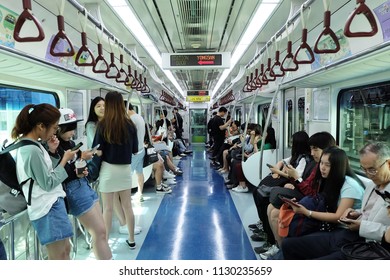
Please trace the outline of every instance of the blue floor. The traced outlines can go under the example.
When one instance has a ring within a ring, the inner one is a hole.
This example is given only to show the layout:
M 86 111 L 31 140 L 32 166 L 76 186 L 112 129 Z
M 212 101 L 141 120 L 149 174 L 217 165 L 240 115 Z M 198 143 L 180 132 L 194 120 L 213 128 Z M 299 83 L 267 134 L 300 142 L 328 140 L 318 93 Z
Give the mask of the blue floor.
M 163 199 L 136 258 L 138 260 L 255 260 L 256 257 L 233 201 L 231 195 L 224 185 L 223 179 L 211 166 L 203 145 L 193 147 L 193 155 L 181 160 L 179 166 L 184 172 L 183 176 L 176 176 L 177 183 L 171 194 L 166 194 Z

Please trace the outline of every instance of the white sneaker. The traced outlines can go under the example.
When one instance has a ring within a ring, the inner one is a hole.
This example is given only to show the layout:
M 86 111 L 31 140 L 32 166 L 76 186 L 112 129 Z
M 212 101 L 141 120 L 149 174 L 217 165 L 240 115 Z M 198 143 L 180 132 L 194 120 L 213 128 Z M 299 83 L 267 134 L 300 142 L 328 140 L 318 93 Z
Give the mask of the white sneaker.
M 176 183 L 177 182 L 173 179 L 166 179 L 168 180 L 164 180 L 164 184 L 169 185 L 175 185 Z
M 171 179 L 175 178 L 175 175 L 170 173 L 166 170 L 164 170 L 163 174 L 163 178 L 166 179 Z
M 245 188 L 239 185 L 238 186 L 232 189 L 232 191 L 234 191 L 240 193 L 244 193 L 248 192 L 248 188 L 246 186 Z
M 278 253 L 279 249 L 277 246 L 278 245 L 273 244 L 275 245 L 272 245 L 270 249 L 266 252 L 265 253 L 261 253 L 260 256 L 263 260 L 265 260 L 276 255 Z
M 129 234 L 128 230 L 127 225 L 122 225 L 124 226 L 119 226 L 119 233 L 122 234 Z M 134 230 L 134 234 L 137 235 L 142 231 L 142 228 L 138 226 L 135 226 Z

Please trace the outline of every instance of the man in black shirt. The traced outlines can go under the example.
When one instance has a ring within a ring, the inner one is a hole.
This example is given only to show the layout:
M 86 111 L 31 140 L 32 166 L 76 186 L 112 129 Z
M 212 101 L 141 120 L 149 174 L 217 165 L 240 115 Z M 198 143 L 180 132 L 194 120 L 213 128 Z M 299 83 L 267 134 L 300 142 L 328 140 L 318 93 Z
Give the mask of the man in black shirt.
M 228 121 L 225 122 L 224 118 L 227 113 L 227 109 L 224 107 L 220 107 L 217 114 L 213 119 L 212 125 L 212 129 L 214 141 L 214 147 L 220 147 L 223 145 L 225 138 L 225 132 L 226 130 L 229 126 L 232 121 L 231 117 Z M 216 157 L 218 153 L 219 148 L 215 148 L 212 155 L 212 159 Z

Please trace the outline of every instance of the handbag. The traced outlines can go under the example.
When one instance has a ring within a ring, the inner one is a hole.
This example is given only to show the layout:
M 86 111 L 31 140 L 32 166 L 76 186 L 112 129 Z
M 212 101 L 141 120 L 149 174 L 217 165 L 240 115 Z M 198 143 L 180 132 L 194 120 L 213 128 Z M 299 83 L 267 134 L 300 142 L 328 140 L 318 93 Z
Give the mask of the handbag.
M 102 162 L 102 158 L 99 156 L 95 155 L 91 160 L 87 162 L 88 174 L 87 178 L 90 183 L 93 183 L 98 179 Z
M 361 242 L 354 242 L 346 244 L 341 247 L 341 251 L 346 258 L 352 260 L 390 260 L 390 252 L 385 249 L 382 245 L 377 242 L 365 242 L 359 241 Z
M 257 192 L 263 197 L 270 197 L 270 193 L 273 188 L 273 187 L 265 185 L 261 185 L 257 188 Z
M 148 166 L 158 161 L 159 160 L 158 155 L 154 147 L 150 146 L 147 147 L 149 148 L 145 148 L 145 154 L 143 163 L 143 167 L 144 167 Z

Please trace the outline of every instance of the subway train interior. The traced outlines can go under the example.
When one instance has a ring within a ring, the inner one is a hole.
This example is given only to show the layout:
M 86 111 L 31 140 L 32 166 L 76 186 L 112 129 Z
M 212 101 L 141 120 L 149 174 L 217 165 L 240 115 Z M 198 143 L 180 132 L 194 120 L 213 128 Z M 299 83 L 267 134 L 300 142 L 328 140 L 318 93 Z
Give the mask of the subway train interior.
M 269 166 L 291 156 L 293 134 L 303 130 L 310 136 L 319 132 L 329 132 L 334 138 L 338 147 L 346 152 L 351 167 L 365 183 L 370 181 L 360 167 L 359 150 L 371 140 L 390 142 L 390 0 L 384 0 L 156 0 L 0 0 L 0 142 L 6 146 L 14 141 L 11 135 L 17 117 L 26 105 L 48 103 L 58 108 L 71 108 L 77 117 L 77 127 L 73 137 L 75 143 L 83 142 L 82 151 L 88 150 L 86 124 L 92 100 L 117 91 L 152 128 L 145 133 L 150 136 L 157 134 L 156 123 L 161 118 L 175 119 L 174 107 L 183 118 L 182 142 L 184 150 L 175 155 L 169 154 L 174 173 L 166 169 L 170 193 L 156 192 L 156 180 L 152 165 L 144 167 L 144 188 L 141 200 L 137 192 L 137 175 L 132 172 L 132 208 L 134 213 L 136 249 L 130 250 L 127 242 L 128 234 L 121 233 L 119 220 L 114 216 L 107 240 L 114 260 L 262 260 L 268 258 L 253 249 L 266 243 L 253 240 L 253 228 L 247 227 L 260 221 L 252 193 L 270 172 Z M 270 127 L 274 130 L 276 145 L 268 150 L 263 140 L 256 153 L 241 158 L 241 166 L 247 189 L 236 191 L 226 185 L 227 178 L 213 156 L 208 127 L 209 120 L 223 107 L 227 109 L 224 121 L 230 116 L 246 134 L 251 123 L 260 125 L 261 133 L 264 137 Z M 0 236 L 8 260 L 48 260 L 46 247 L 42 246 L 26 210 L 16 211 L 8 209 L 10 188 L 0 181 Z M 68 214 L 72 229 L 70 260 L 96 260 L 91 236 L 76 217 Z M 98 180 L 91 185 L 101 200 Z

